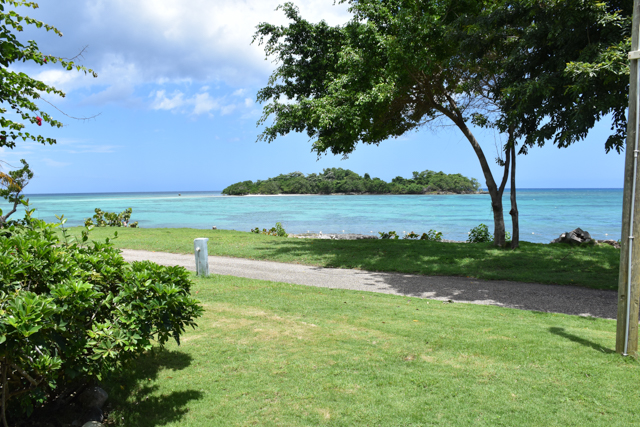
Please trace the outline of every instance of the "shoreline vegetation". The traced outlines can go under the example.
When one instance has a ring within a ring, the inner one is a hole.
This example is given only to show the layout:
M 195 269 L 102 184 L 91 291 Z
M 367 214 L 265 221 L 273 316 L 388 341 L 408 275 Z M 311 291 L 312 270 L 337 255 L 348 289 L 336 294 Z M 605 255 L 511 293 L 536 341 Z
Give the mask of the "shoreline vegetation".
M 249 180 L 233 184 L 227 187 L 222 191 L 223 195 L 318 195 L 337 195 L 426 194 L 431 195 L 450 194 L 485 194 L 480 188 L 480 182 L 474 178 L 468 178 L 460 174 L 448 174 L 426 170 L 422 172 L 413 172 L 412 178 L 407 179 L 399 176 L 392 179 L 390 184 L 377 177 L 371 178 L 367 172 L 362 176 L 348 169 L 336 168 L 328 168 L 317 174 L 313 173 L 306 175 L 301 172 L 294 172 L 254 182 Z

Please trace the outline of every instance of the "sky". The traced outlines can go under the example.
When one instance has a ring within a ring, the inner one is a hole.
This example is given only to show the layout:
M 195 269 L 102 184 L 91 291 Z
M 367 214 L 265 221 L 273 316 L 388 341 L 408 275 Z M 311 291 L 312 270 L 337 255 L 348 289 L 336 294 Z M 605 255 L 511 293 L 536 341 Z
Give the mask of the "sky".
M 256 125 L 264 106 L 256 103 L 257 90 L 265 86 L 276 65 L 266 57 L 262 46 L 251 41 L 259 23 L 288 24 L 283 12 L 275 9 L 283 0 L 193 0 L 186 2 L 170 0 L 41 0 L 39 10 L 22 8 L 17 11 L 56 27 L 65 35 L 61 38 L 42 29 L 28 28 L 17 36 L 23 42 L 34 39 L 43 53 L 68 58 L 83 53 L 77 62 L 98 72 L 98 79 L 51 64 L 40 67 L 23 63 L 14 68 L 66 92 L 66 98 L 44 96 L 56 108 L 42 102 L 42 108 L 66 125 L 61 129 L 28 125 L 27 130 L 57 139 L 57 145 L 50 146 L 20 141 L 14 150 L 0 148 L 3 171 L 19 166 L 19 159 L 26 159 L 36 175 L 25 190 L 26 194 L 179 191 L 218 191 L 238 181 L 264 179 L 288 172 L 319 173 L 325 168 L 340 167 L 389 181 L 396 176 L 410 177 L 413 171 L 434 170 L 474 177 L 485 185 L 481 169 L 472 147 L 457 128 L 420 129 L 376 146 L 359 146 L 347 159 L 329 154 L 318 159 L 306 134 L 290 134 L 271 143 L 255 142 L 262 128 Z M 611 123 L 599 122 L 584 141 L 560 150 L 551 144 L 531 149 L 528 155 L 518 157 L 517 180 L 519 188 L 619 188 L 623 187 L 624 154 L 605 153 L 604 146 Z M 345 24 L 351 17 L 346 5 L 334 5 L 333 0 L 296 0 L 303 18 L 313 22 L 324 20 L 333 25 Z M 475 129 L 487 159 L 496 158 L 502 135 Z M 492 162 L 495 177 L 501 176 L 500 168 Z

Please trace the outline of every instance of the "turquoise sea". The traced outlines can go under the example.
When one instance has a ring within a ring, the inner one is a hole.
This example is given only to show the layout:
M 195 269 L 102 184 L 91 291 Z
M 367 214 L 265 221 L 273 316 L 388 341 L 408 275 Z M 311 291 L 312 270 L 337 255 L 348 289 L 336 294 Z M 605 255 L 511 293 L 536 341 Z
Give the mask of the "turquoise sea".
M 469 230 L 482 222 L 493 227 L 489 195 L 377 195 L 243 196 L 223 196 L 218 192 L 168 192 L 161 193 L 42 194 L 27 195 L 35 216 L 52 222 L 56 221 L 55 215 L 64 215 L 69 226 L 82 224 L 85 218 L 92 216 L 97 206 L 104 211 L 120 212 L 130 206 L 133 210 L 132 221 L 138 221 L 140 227 L 148 228 L 161 227 L 217 228 L 247 231 L 254 227 L 270 228 L 280 221 L 289 233 L 307 232 L 376 234 L 380 231 L 413 232 L 420 233 L 433 229 L 443 232 L 443 239 L 466 240 Z M 518 202 L 521 240 L 547 243 L 563 232 L 580 227 L 599 239 L 620 239 L 621 227 L 622 189 L 518 189 Z M 504 205 L 507 230 L 511 228 L 509 195 L 505 190 Z M 8 205 L 5 201 L 0 206 L 6 212 Z M 22 216 L 18 211 L 13 217 Z

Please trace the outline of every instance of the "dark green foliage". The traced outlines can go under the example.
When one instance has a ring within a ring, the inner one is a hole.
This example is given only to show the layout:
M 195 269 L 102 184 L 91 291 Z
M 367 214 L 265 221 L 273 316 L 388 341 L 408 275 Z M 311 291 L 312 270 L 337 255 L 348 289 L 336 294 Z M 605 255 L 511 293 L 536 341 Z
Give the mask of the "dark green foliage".
M 351 170 L 339 168 L 329 168 L 318 174 L 310 174 L 306 176 L 300 172 L 296 172 L 271 178 L 265 181 L 246 181 L 234 184 L 224 189 L 222 193 L 228 195 L 265 194 L 322 194 L 345 193 L 398 194 L 422 194 L 434 192 L 467 193 L 473 193 L 479 190 L 481 184 L 474 178 L 468 178 L 458 174 L 448 174 L 426 170 L 422 172 L 413 172 L 413 178 L 407 179 L 400 177 L 394 178 L 390 184 L 378 178 L 372 178 L 367 174 L 362 177 Z
M 420 236 L 412 231 L 409 233 L 407 233 L 404 237 L 403 235 L 403 239 L 418 239 Z
M 254 229 L 249 230 L 253 233 L 269 235 L 273 236 L 282 237 L 288 237 L 288 234 L 280 222 L 277 222 L 275 226 L 268 230 L 265 227 L 262 231 L 257 227 Z
M 390 231 L 388 232 L 379 232 L 380 238 L 381 239 L 391 239 L 395 240 L 400 238 L 399 237 L 395 231 Z
M 481 243 L 490 242 L 494 240 L 494 236 L 490 233 L 487 225 L 482 223 L 477 226 L 471 229 L 469 235 L 467 242 L 470 243 Z M 511 236 L 509 232 L 506 232 L 506 237 L 505 235 L 506 240 L 510 240 Z
M 470 230 L 469 235 L 467 242 L 472 243 L 482 243 L 492 241 L 492 236 L 488 229 L 488 225 L 482 223 L 475 227 Z
M 631 50 L 631 30 L 632 0 L 568 0 L 564 1 L 542 0 L 506 0 L 485 6 L 477 15 L 462 16 L 458 23 L 463 46 L 470 60 L 489 66 L 487 70 L 500 76 L 492 90 L 501 110 L 496 122 L 501 131 L 511 128 L 514 137 L 524 139 L 523 152 L 528 146 L 543 145 L 549 140 L 559 147 L 565 147 L 585 138 L 589 131 L 599 120 L 611 121 L 611 134 L 605 142 L 605 150 L 621 151 L 626 134 L 629 85 L 629 61 L 626 54 Z
M 46 403 L 71 385 L 102 377 L 123 367 L 151 348 L 153 340 L 162 347 L 171 337 L 178 341 L 187 326 L 196 327 L 195 320 L 203 310 L 190 295 L 191 284 L 188 273 L 183 267 L 166 267 L 147 262 L 127 264 L 109 241 L 88 243 L 87 232 L 83 233 L 82 243 L 74 242 L 65 233 L 62 242 L 57 236 L 54 225 L 32 218 L 28 211 L 25 220 L 6 225 L 0 232 L 0 367 L 2 371 L 2 390 L 6 399 L 2 406 L 9 417 L 19 417 Z
M 439 242 L 442 241 L 442 237 L 443 233 L 432 229 L 429 230 L 429 231 L 421 235 L 417 234 L 412 231 L 404 236 L 403 235 L 403 239 L 410 240 L 415 240 L 419 239 L 420 240 L 435 241 Z
M 96 221 L 95 225 L 91 218 L 86 218 L 84 223 L 85 227 L 90 227 L 94 226 L 103 227 L 109 226 L 110 227 L 126 227 L 137 228 L 138 222 L 129 223 L 132 212 L 132 208 L 128 208 L 117 215 L 115 212 L 105 212 L 98 208 L 96 208 L 93 217 Z
M 439 242 L 442 241 L 442 237 L 443 233 L 432 229 L 427 232 L 422 234 L 422 235 L 419 240 L 435 241 Z

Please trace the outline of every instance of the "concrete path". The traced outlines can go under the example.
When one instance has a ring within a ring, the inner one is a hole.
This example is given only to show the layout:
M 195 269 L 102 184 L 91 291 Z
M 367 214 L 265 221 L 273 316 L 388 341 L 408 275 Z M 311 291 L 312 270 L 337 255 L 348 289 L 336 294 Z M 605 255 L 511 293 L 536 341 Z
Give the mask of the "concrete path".
M 492 281 L 446 276 L 428 276 L 306 266 L 302 265 L 224 257 L 209 256 L 209 273 L 320 287 L 367 291 L 464 303 L 491 305 L 511 308 L 615 319 L 617 311 L 617 292 L 591 289 L 572 286 L 547 285 L 504 281 Z M 149 260 L 162 265 L 179 265 L 195 272 L 195 257 L 190 255 L 123 249 L 122 254 L 128 262 L 139 260 Z

